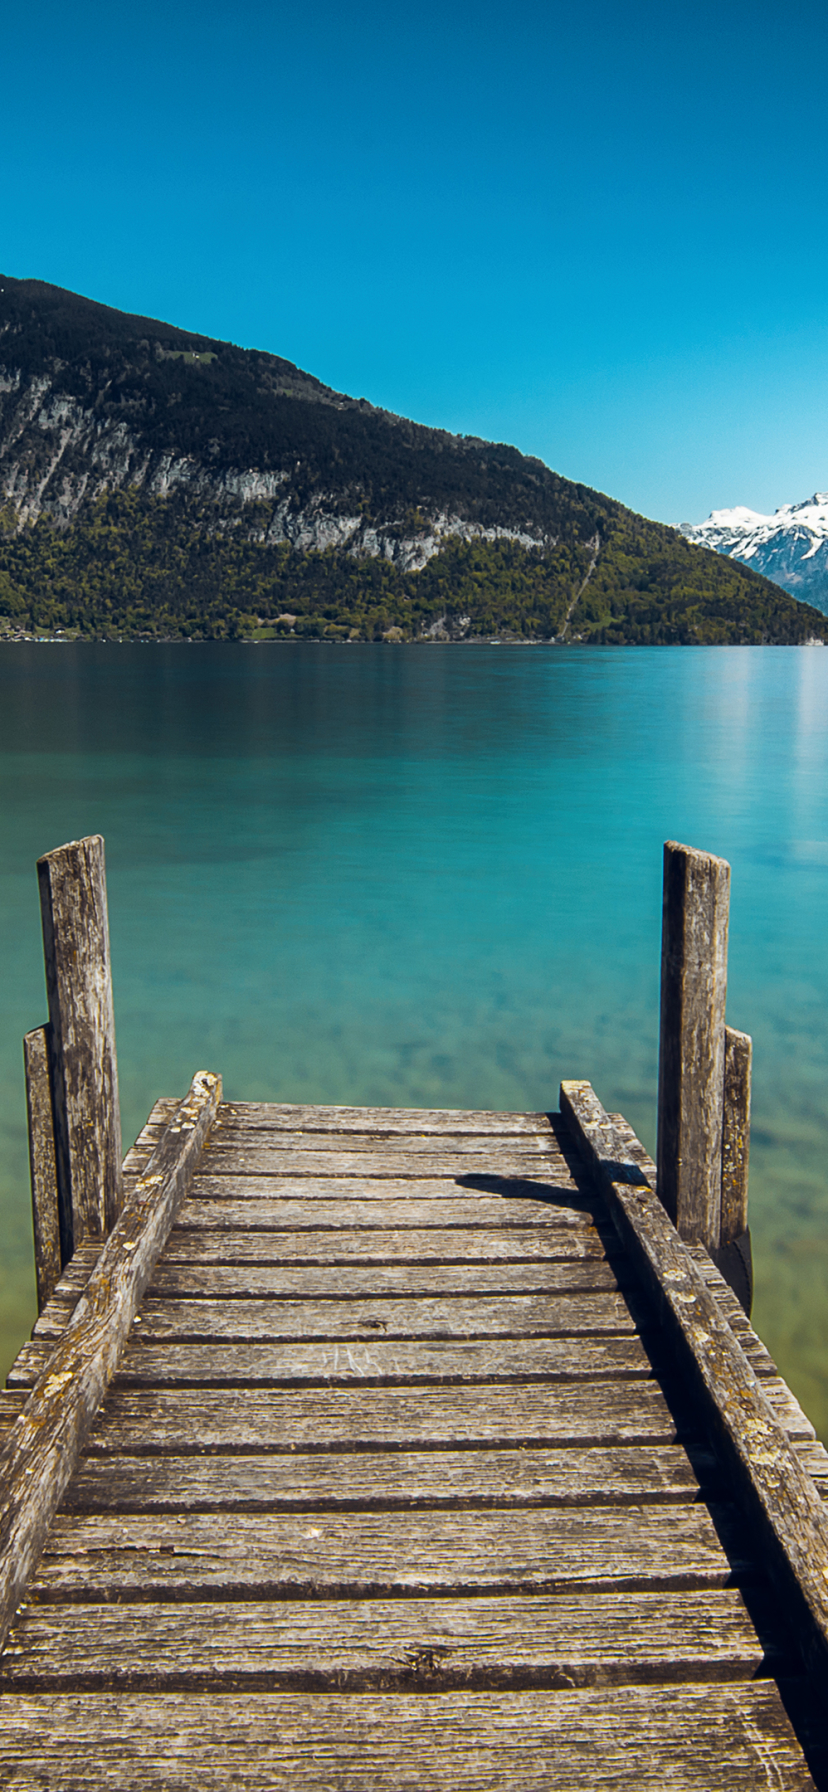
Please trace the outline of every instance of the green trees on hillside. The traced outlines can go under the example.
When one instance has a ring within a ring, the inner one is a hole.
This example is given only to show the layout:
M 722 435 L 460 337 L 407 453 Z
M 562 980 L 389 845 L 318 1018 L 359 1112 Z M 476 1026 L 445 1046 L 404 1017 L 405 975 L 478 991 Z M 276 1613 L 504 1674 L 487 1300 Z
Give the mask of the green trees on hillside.
M 451 538 L 420 572 L 406 572 L 384 557 L 357 559 L 342 550 L 303 554 L 286 545 L 266 546 L 239 529 L 217 532 L 214 509 L 180 497 L 149 500 L 136 488 L 100 499 L 61 534 L 44 518 L 18 532 L 13 512 L 0 511 L 0 626 L 7 632 L 52 633 L 58 628 L 96 638 L 247 638 L 295 634 L 314 638 L 380 640 L 392 629 L 404 640 L 423 638 L 430 630 L 458 638 L 555 639 L 583 583 L 593 557 L 590 548 L 569 539 L 542 553 L 513 541 Z M 815 636 L 828 639 L 828 619 L 739 565 L 676 539 L 666 554 L 663 529 L 623 512 L 599 552 L 592 572 L 571 613 L 566 637 L 595 643 L 796 642 Z

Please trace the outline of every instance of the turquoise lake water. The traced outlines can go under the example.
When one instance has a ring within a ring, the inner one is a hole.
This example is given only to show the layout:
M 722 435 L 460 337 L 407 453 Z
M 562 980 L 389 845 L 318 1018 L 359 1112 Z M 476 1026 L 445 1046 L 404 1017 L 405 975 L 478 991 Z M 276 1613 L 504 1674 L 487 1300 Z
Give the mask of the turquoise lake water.
M 733 868 L 728 1019 L 755 1037 L 751 1217 L 757 1267 L 756 1323 L 823 1435 L 828 1428 L 828 652 L 816 649 L 596 649 L 213 645 L 0 645 L 2 995 L 0 999 L 0 1369 L 7 1365 L 35 1317 L 20 1035 L 46 1017 L 35 860 L 42 851 L 91 831 L 105 834 L 124 1138 L 133 1138 L 156 1096 L 184 1091 L 195 1068 L 220 1069 L 229 1097 L 534 1109 L 555 1105 L 561 1076 L 586 1076 L 654 1147 L 662 841 L 670 836 L 727 856 Z

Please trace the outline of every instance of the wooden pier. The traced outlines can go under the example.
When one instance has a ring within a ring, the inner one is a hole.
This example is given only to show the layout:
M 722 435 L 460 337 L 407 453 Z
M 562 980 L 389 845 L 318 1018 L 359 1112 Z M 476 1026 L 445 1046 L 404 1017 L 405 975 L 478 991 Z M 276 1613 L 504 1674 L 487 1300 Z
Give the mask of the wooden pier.
M 60 848 L 41 871 L 51 1023 L 26 1040 L 40 1315 L 0 1397 L 0 1782 L 12 1792 L 223 1792 L 230 1787 L 320 1792 L 560 1792 L 591 1787 L 748 1792 L 828 1787 L 828 1457 L 748 1320 L 746 1202 L 749 1041 L 724 1027 L 724 962 L 710 947 L 727 935 L 722 860 L 667 849 L 658 1194 L 656 1168 L 621 1116 L 606 1114 L 588 1083 L 563 1083 L 558 1112 L 535 1114 L 304 1107 L 222 1101 L 219 1079 L 202 1072 L 183 1100 L 160 1100 L 121 1167 L 100 842 Z M 62 910 L 87 916 L 61 960 Z

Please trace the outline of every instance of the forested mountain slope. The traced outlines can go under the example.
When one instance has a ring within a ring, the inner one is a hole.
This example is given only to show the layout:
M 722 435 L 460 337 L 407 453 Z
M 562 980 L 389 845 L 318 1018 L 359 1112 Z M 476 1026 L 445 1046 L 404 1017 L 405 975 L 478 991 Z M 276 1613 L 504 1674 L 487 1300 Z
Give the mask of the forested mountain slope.
M 757 574 L 506 447 L 427 428 L 331 390 L 286 360 L 122 313 L 40 282 L 0 278 L 0 631 L 44 633 L 58 629 L 98 636 L 222 637 L 296 633 L 333 638 L 559 638 L 597 642 L 800 641 L 828 636 L 828 620 Z

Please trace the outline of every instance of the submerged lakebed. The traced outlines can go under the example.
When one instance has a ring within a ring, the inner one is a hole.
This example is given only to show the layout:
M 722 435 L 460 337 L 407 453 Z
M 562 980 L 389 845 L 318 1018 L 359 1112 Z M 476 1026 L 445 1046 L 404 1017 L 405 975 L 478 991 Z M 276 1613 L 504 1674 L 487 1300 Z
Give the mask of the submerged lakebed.
M 35 1315 L 21 1035 L 46 1017 L 35 858 L 68 838 L 105 834 L 124 1141 L 132 1140 L 157 1095 L 183 1093 L 195 1068 L 219 1069 L 230 1098 L 539 1110 L 556 1105 L 560 1077 L 589 1077 L 607 1108 L 622 1110 L 652 1150 L 655 1130 L 662 841 L 669 836 L 724 855 L 733 864 L 728 1019 L 755 1039 L 750 1211 L 758 1280 L 754 1322 L 824 1437 L 828 1420 L 828 652 L 793 648 L 598 649 L 182 644 L 0 644 L 0 760 L 4 847 L 0 869 L 3 970 L 0 1001 L 0 1371 L 28 1334 Z

